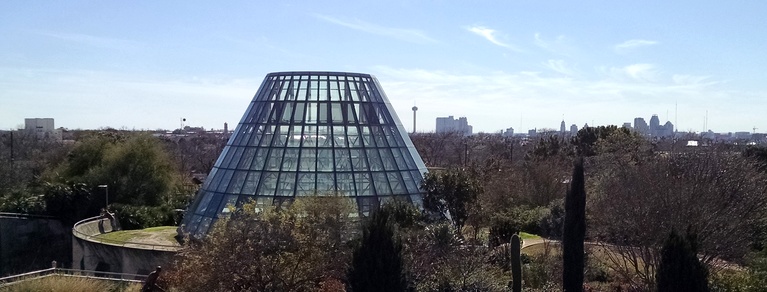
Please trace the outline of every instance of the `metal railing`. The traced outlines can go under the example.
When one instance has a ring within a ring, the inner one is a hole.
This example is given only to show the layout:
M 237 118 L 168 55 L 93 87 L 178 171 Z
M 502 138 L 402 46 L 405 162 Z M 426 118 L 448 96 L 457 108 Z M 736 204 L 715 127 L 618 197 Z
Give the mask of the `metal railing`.
M 60 276 L 76 277 L 102 280 L 128 282 L 139 283 L 143 283 L 146 279 L 148 275 L 138 274 L 122 273 L 106 272 L 102 271 L 82 270 L 59 268 L 49 268 L 46 269 L 0 278 L 0 287 L 3 287 L 20 283 L 24 281 L 38 279 L 43 277 L 55 275 Z
M 174 251 L 179 250 L 180 246 L 173 245 L 153 244 L 140 242 L 115 240 L 112 239 L 97 237 L 102 234 L 93 235 L 84 233 L 78 230 L 78 226 L 92 221 L 101 220 L 108 220 L 99 215 L 81 220 L 74 224 L 72 230 L 72 234 L 77 237 L 88 241 L 123 247 L 132 248 L 153 250 L 166 251 Z

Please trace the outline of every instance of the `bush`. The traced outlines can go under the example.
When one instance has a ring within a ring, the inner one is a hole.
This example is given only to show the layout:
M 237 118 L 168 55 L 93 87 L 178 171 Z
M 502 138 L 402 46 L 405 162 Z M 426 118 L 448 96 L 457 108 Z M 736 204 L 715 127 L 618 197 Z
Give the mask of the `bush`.
M 146 206 L 137 206 L 116 204 L 111 206 L 114 210 L 120 223 L 122 228 L 126 230 L 137 229 L 141 229 L 159 226 L 174 226 L 178 224 L 174 209 L 167 206 L 152 207 Z
M 492 248 L 501 244 L 508 243 L 512 235 L 521 231 L 534 234 L 539 233 L 539 222 L 544 209 L 542 208 L 534 208 L 530 209 L 525 206 L 522 206 L 513 208 L 506 212 L 496 214 L 492 216 L 490 220 L 489 244 Z

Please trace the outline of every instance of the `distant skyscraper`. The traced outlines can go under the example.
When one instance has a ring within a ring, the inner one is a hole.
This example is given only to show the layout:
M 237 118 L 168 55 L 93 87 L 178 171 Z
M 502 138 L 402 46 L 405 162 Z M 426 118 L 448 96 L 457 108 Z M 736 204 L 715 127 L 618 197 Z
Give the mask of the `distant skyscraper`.
M 467 136 L 472 134 L 473 128 L 472 126 L 468 124 L 466 117 L 461 117 L 456 120 L 452 115 L 447 117 L 440 117 L 436 118 L 436 133 L 460 132 Z
M 658 132 L 660 127 L 660 122 L 658 117 L 657 114 L 653 114 L 650 120 L 649 129 L 649 134 L 654 137 L 656 136 L 660 136 Z
M 573 124 L 570 127 L 570 134 L 573 135 L 577 135 L 578 129 L 577 125 Z
M 623 123 L 622 127 L 630 130 L 631 129 L 632 129 L 631 123 L 627 122 L 625 123 Z
M 54 118 L 25 118 L 25 131 L 29 133 L 33 133 L 39 138 L 52 138 L 57 140 L 61 140 L 61 132 L 55 129 L 54 122 Z
M 639 117 L 638 117 L 634 119 L 634 130 L 640 133 L 645 135 L 649 134 L 649 127 L 643 118 Z
M 512 127 L 508 127 L 510 128 L 507 128 L 503 134 L 503 136 L 508 137 L 512 137 L 514 134 L 514 129 Z
M 564 134 L 566 130 L 566 125 L 564 120 L 563 119 L 560 125 L 560 133 Z

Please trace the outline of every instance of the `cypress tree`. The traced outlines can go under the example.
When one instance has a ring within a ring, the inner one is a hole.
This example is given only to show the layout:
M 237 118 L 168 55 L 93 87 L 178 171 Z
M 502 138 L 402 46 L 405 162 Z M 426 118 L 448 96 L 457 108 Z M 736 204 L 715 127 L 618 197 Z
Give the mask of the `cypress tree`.
M 672 230 L 665 242 L 661 251 L 661 260 L 656 273 L 657 292 L 676 291 L 682 291 L 699 292 L 709 291 L 708 286 L 708 272 L 706 266 L 697 258 L 697 235 L 688 231 L 686 236 L 681 236 L 674 230 Z
M 582 157 L 576 160 L 570 187 L 565 198 L 565 215 L 562 240 L 563 254 L 563 288 L 565 292 L 579 292 L 583 290 L 584 272 L 584 265 L 585 261 L 584 254 L 585 224 L 585 208 L 586 200 L 583 161 Z
M 402 248 L 400 243 L 395 237 L 392 225 L 389 221 L 389 212 L 383 207 L 372 214 L 363 230 L 363 234 L 360 244 L 353 254 L 352 264 L 347 275 L 351 291 L 359 292 L 364 291 L 406 291 L 408 285 L 405 277 L 401 252 Z

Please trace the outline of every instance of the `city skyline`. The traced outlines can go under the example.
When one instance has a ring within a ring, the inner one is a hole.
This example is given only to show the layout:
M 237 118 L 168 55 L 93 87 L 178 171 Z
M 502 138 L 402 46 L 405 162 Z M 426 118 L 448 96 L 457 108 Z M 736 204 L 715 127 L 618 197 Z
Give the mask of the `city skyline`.
M 767 84 L 762 48 L 767 47 L 766 25 L 760 13 L 767 10 L 767 2 L 727 3 L 699 1 L 624 3 L 539 1 L 532 3 L 452 3 L 359 1 L 351 3 L 307 3 L 291 1 L 256 3 L 237 1 L 224 5 L 202 2 L 122 3 L 95 3 L 83 1 L 38 3 L 9 1 L 0 3 L 0 130 L 15 129 L 27 117 L 55 118 L 58 126 L 72 129 L 83 128 L 172 129 L 178 127 L 180 118 L 188 118 L 188 125 L 222 129 L 224 123 L 236 124 L 242 107 L 250 101 L 267 72 L 315 70 L 368 73 L 377 76 L 403 125 L 413 125 L 411 107 L 418 106 L 418 132 L 434 131 L 435 117 L 466 116 L 476 132 L 494 132 L 511 127 L 520 131 L 543 127 L 557 129 L 563 114 L 568 124 L 617 125 L 653 113 L 673 122 L 678 131 L 704 132 L 704 123 L 714 132 L 767 131 Z

